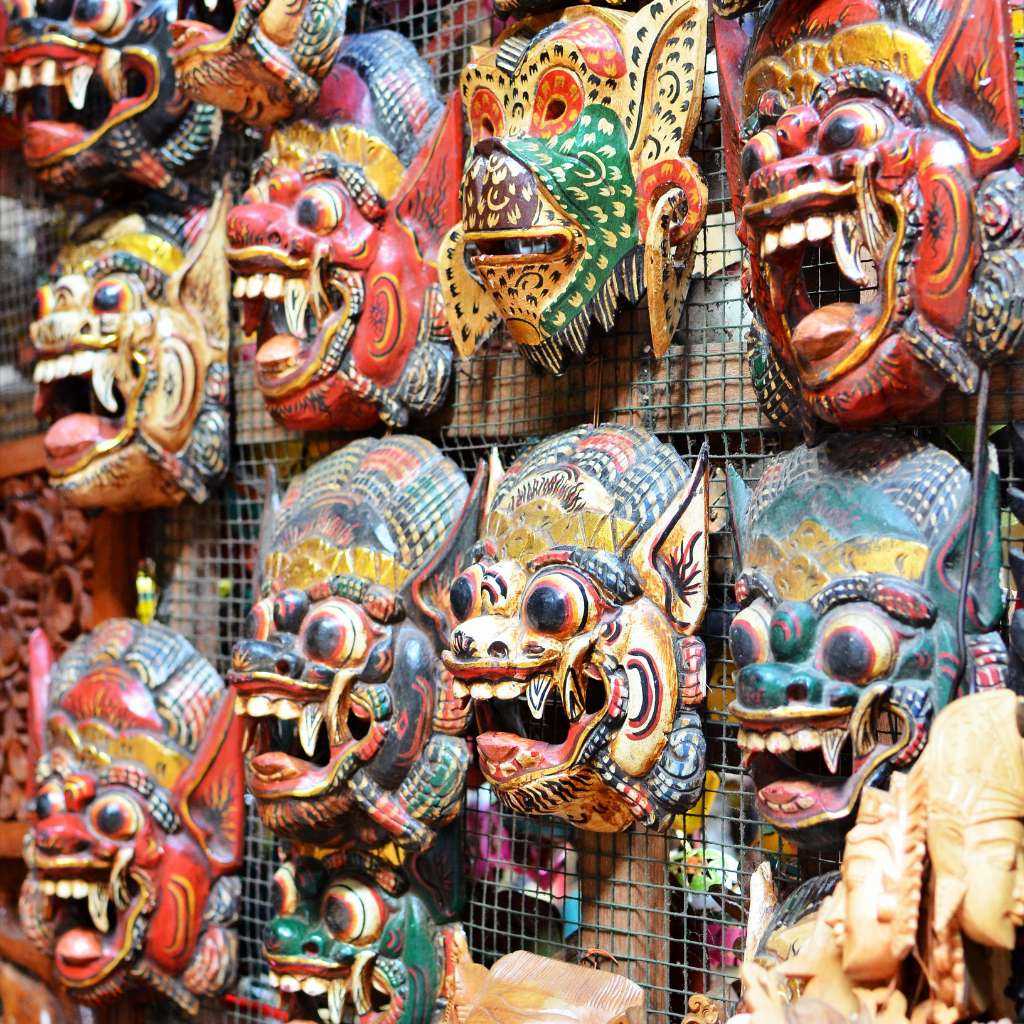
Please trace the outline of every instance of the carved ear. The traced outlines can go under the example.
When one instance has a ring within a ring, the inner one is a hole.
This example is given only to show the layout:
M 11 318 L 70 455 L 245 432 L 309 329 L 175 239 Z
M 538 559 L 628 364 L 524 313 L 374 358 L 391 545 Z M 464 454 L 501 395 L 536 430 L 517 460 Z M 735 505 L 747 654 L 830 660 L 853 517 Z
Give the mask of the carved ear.
M 276 519 L 280 506 L 280 496 L 278 491 L 276 466 L 271 462 L 266 465 L 264 477 L 264 500 L 260 525 L 258 548 L 253 568 L 253 586 L 252 591 L 255 599 L 258 599 L 261 592 L 262 580 L 266 558 L 269 552 Z
M 504 479 L 505 473 L 497 447 L 493 446 L 490 451 L 488 459 L 488 477 L 486 495 L 483 505 L 482 515 L 491 507 L 499 486 Z
M 740 128 L 743 120 L 742 105 L 742 74 L 743 64 L 750 40 L 738 19 L 726 18 L 716 13 L 714 20 L 715 52 L 717 61 L 723 149 L 733 212 L 736 223 L 740 223 L 741 198 L 743 181 L 740 166 L 742 147 Z
M 432 264 L 437 262 L 439 249 L 446 234 L 460 219 L 461 209 L 459 184 L 463 162 L 463 122 L 461 98 L 457 91 L 452 96 L 442 117 L 424 146 L 407 171 L 394 202 L 397 220 L 409 229 L 422 259 Z
M 45 750 L 46 713 L 51 676 L 55 660 L 49 638 L 42 628 L 37 627 L 30 635 L 28 643 L 29 659 L 29 697 L 27 713 L 28 737 L 28 747 L 27 752 L 29 768 L 25 785 L 26 797 L 30 799 L 34 796 L 35 765 Z
M 948 24 L 933 61 L 918 87 L 927 105 L 946 126 L 965 141 L 973 173 L 980 178 L 1010 161 L 1018 149 L 1020 128 L 1018 118 L 1008 5 L 1000 0 L 961 0 Z
M 728 503 L 730 527 L 733 539 L 737 571 L 743 561 L 747 542 L 746 530 L 747 512 L 750 496 L 750 490 L 732 464 L 726 464 L 726 490 Z
M 166 296 L 169 304 L 179 306 L 205 327 L 208 343 L 217 350 L 226 352 L 229 338 L 229 317 L 230 277 L 225 255 L 226 225 L 230 192 L 225 183 L 217 195 L 207 214 L 205 223 L 197 239 L 188 251 L 185 261 L 169 280 L 166 289 Z
M 687 635 L 695 634 L 703 618 L 708 599 L 709 449 L 706 442 L 702 447 L 689 479 L 669 505 L 635 545 L 630 557 L 630 563 L 642 582 L 645 592 L 660 605 L 679 631 Z
M 465 245 L 461 223 L 450 230 L 441 243 L 438 254 L 438 275 L 445 306 L 445 311 L 455 348 L 462 357 L 469 357 L 495 332 L 501 322 L 500 314 L 490 294 L 471 274 L 465 262 Z
M 424 624 L 432 628 L 440 645 L 446 647 L 455 619 L 449 604 L 449 589 L 456 576 L 461 572 L 465 555 L 476 542 L 487 485 L 487 469 L 482 460 L 478 465 L 470 491 L 461 513 L 433 557 L 427 562 L 406 582 L 403 591 L 406 607 L 412 610 Z
M 233 700 L 231 691 L 225 691 L 218 707 L 208 723 L 201 743 L 188 767 L 178 781 L 175 788 L 176 803 L 184 825 L 209 858 L 214 875 L 218 876 L 236 870 L 240 866 L 243 852 L 245 812 L 242 746 L 242 719 L 234 715 Z

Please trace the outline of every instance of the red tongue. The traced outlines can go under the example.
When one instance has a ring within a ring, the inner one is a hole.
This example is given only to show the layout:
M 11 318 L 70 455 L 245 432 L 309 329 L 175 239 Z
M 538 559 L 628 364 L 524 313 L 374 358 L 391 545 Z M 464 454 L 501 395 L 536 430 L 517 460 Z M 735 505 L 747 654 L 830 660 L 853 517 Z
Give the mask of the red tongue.
M 102 945 L 96 933 L 85 929 L 71 929 L 62 935 L 57 944 L 55 950 L 57 958 L 66 963 L 74 965 L 89 963 L 103 956 Z
M 23 151 L 25 158 L 30 165 L 43 161 L 55 154 L 61 152 L 83 140 L 87 134 L 85 129 L 75 124 L 49 121 L 30 121 L 25 125 Z
M 100 416 L 80 413 L 76 413 L 61 418 L 48 431 L 44 440 L 44 448 L 50 458 L 59 458 L 74 454 L 84 449 L 116 436 L 120 428 L 117 423 Z
M 171 23 L 169 27 L 172 38 L 171 57 L 177 56 L 176 51 L 186 47 L 190 49 L 197 46 L 215 42 L 224 37 L 224 33 L 205 23 L 191 20 L 182 19 Z
M 256 354 L 256 361 L 260 369 L 264 372 L 271 375 L 279 374 L 291 368 L 300 353 L 301 345 L 299 339 L 290 334 L 277 334 L 260 345 Z

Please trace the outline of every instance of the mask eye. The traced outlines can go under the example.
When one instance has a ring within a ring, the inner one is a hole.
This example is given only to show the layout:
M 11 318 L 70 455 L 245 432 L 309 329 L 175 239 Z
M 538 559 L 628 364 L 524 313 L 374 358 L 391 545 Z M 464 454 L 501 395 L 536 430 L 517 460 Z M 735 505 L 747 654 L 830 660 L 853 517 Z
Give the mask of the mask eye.
M 258 189 L 266 188 L 266 200 L 260 195 L 256 201 L 282 202 L 287 200 L 301 190 L 304 179 L 298 171 L 285 171 L 270 178 L 269 182 L 264 186 L 253 186 Z
M 740 170 L 744 180 L 749 181 L 750 177 L 759 169 L 779 160 L 781 156 L 780 150 L 775 135 L 769 131 L 761 131 L 749 140 L 742 150 Z
M 458 621 L 463 622 L 480 613 L 480 606 L 481 590 L 483 579 L 483 567 L 478 564 L 474 564 L 454 580 L 449 589 L 449 596 L 450 606 Z
M 500 102 L 492 91 L 486 88 L 479 88 L 472 95 L 469 105 L 469 117 L 472 141 L 476 142 L 486 138 L 503 135 L 504 129 L 504 115 Z
M 819 132 L 819 152 L 836 152 L 841 150 L 866 148 L 886 137 L 890 132 L 891 122 L 877 106 L 863 102 L 850 102 L 837 107 L 823 120 Z
M 367 646 L 367 637 L 363 622 L 353 607 L 343 601 L 326 601 L 314 610 L 306 619 L 301 633 L 301 646 L 310 659 L 334 666 L 356 663 L 365 657 Z
M 295 589 L 283 590 L 276 597 L 273 604 L 273 615 L 274 625 L 277 631 L 295 634 L 299 632 L 310 607 L 308 597 L 303 591 Z
M 559 68 L 553 68 L 546 72 L 538 82 L 531 120 L 531 134 L 544 138 L 549 138 L 566 132 L 574 125 L 583 107 L 583 95 L 579 82 L 570 71 Z
M 523 620 L 529 629 L 558 638 L 568 638 L 588 626 L 595 612 L 596 599 L 589 586 L 579 577 L 563 571 L 542 573 L 528 587 L 522 600 Z
M 58 784 L 44 786 L 37 795 L 35 799 L 35 811 L 38 820 L 42 821 L 49 817 L 66 812 L 66 806 L 62 787 Z
M 820 653 L 821 666 L 832 678 L 858 684 L 862 684 L 889 673 L 895 664 L 899 641 L 891 626 L 874 612 L 863 610 L 856 612 L 848 611 L 839 613 L 827 622 L 821 634 Z
M 770 612 L 764 599 L 759 599 L 735 616 L 730 627 L 729 640 L 732 659 L 737 667 L 768 661 L 770 654 Z
M 100 798 L 93 805 L 90 813 L 93 825 L 104 835 L 120 840 L 130 839 L 137 833 L 143 822 L 141 813 L 136 803 L 127 797 L 119 794 L 112 794 Z
M 336 185 L 328 183 L 310 185 L 302 194 L 298 201 L 296 213 L 296 219 L 300 225 L 319 234 L 326 234 L 335 230 L 342 221 L 345 211 L 345 199 L 341 191 Z
M 32 315 L 33 320 L 38 320 L 51 314 L 55 310 L 56 306 L 54 291 L 48 284 L 37 290 L 33 304 Z
M 288 864 L 284 864 L 273 874 L 271 900 L 273 912 L 276 916 L 285 916 L 294 914 L 299 904 L 299 894 L 292 866 Z
M 269 601 L 263 600 L 254 605 L 248 614 L 244 628 L 244 636 L 248 639 L 265 640 L 270 634 L 273 620 Z
M 126 27 L 130 13 L 130 6 L 126 0 L 76 0 L 72 17 L 74 21 L 89 28 L 98 33 L 109 36 L 120 33 Z
M 333 883 L 325 894 L 322 910 L 323 920 L 333 935 L 340 941 L 363 947 L 379 938 L 388 914 L 382 900 L 376 892 L 364 883 L 353 880 L 345 880 Z
M 92 303 L 94 311 L 101 314 L 110 313 L 123 313 L 135 308 L 135 293 L 127 281 L 115 278 L 103 281 L 96 286 L 93 292 Z

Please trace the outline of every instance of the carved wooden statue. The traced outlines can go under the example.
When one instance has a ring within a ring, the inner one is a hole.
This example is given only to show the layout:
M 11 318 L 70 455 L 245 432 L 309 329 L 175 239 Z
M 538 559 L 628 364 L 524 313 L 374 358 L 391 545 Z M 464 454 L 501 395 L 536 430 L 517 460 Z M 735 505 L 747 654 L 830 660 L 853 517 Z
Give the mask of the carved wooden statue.
M 881 786 L 893 770 L 911 765 L 926 741 L 931 717 L 953 697 L 963 673 L 981 688 L 1004 683 L 1007 650 L 996 632 L 1004 610 L 1000 579 L 999 505 L 997 472 L 989 472 L 980 505 L 966 616 L 966 651 L 957 649 L 957 613 L 972 502 L 970 474 L 947 453 L 904 435 L 836 436 L 813 448 L 801 447 L 771 460 L 750 493 L 735 473 L 729 473 L 738 569 L 735 591 L 740 610 L 729 629 L 737 696 L 730 709 L 740 724 L 738 743 L 755 782 L 759 815 L 803 847 L 836 845 L 850 825 L 864 785 Z
M 430 443 L 417 437 L 395 436 L 384 440 L 359 440 L 321 460 L 291 483 L 279 513 L 266 512 L 262 595 L 250 613 L 245 638 L 235 645 L 229 681 L 235 686 L 237 711 L 246 718 L 249 786 L 264 824 L 281 837 L 327 846 L 354 843 L 369 847 L 392 841 L 413 852 L 428 847 L 461 809 L 469 758 L 462 734 L 468 718 L 468 702 L 456 698 L 438 657 L 453 624 L 447 591 L 476 535 L 484 478 L 482 470 L 471 492 L 461 471 Z
M 1024 185 L 1012 164 L 1018 152 L 1018 118 L 1007 5 L 999 0 L 900 0 L 892 5 L 869 0 L 853 8 L 835 0 L 800 0 L 762 6 L 749 42 L 738 25 L 720 17 L 716 23 L 727 161 L 741 239 L 749 252 L 744 289 L 756 315 L 750 348 L 755 386 L 767 414 L 780 423 L 818 419 L 850 428 L 910 417 L 935 402 L 947 384 L 972 394 L 983 367 L 1016 351 L 1021 342 L 1024 283 Z M 836 294 L 815 298 L 822 281 L 817 251 L 838 266 L 841 277 Z M 731 14 L 752 4 L 722 0 L 718 13 Z
M 569 7 L 558 15 L 529 17 L 505 30 L 494 47 L 465 67 L 460 87 L 471 130 L 472 152 L 463 177 L 462 218 L 441 248 L 441 272 L 453 337 L 461 354 L 470 356 L 503 321 L 524 355 L 537 366 L 560 374 L 570 358 L 585 352 L 592 320 L 610 331 L 620 298 L 634 304 L 647 292 L 654 353 L 664 353 L 679 321 L 693 261 L 692 244 L 705 216 L 707 189 L 696 166 L 686 155 L 701 112 L 707 13 L 703 0 L 677 4 L 652 3 L 633 15 L 590 6 Z
M 43 636 L 34 636 L 30 723 L 37 756 L 34 779 L 37 820 L 24 850 L 29 872 L 22 889 L 19 914 L 26 933 L 54 960 L 56 978 L 75 1000 L 94 1006 L 113 1002 L 139 986 L 195 1015 L 201 997 L 219 994 L 234 982 L 236 967 L 235 919 L 238 911 L 244 820 L 240 727 L 220 677 L 182 637 L 162 627 L 113 618 L 75 642 L 54 666 Z
M 35 358 L 36 414 L 52 422 L 44 440 L 50 483 L 78 506 L 114 509 L 175 505 L 187 497 L 202 502 L 226 470 L 228 455 L 228 277 L 224 257 L 225 202 L 222 197 L 209 212 L 199 211 L 188 218 L 151 213 L 117 213 L 93 222 L 59 254 L 50 282 L 37 293 L 36 319 L 30 329 Z
M 703 787 L 705 743 L 696 707 L 705 696 L 704 645 L 696 635 L 704 613 L 707 590 L 707 453 L 704 449 L 692 469 L 670 447 L 634 427 L 580 427 L 545 440 L 519 458 L 493 487 L 472 563 L 452 585 L 450 603 L 459 623 L 442 658 L 456 679 L 455 693 L 472 697 L 479 730 L 476 745 L 482 771 L 505 806 L 530 815 L 553 814 L 595 831 L 622 831 L 636 822 L 661 828 L 698 799 Z
M 183 101 L 168 52 L 171 42 L 168 25 L 177 10 L 177 0 L 101 0 L 74 4 L 58 0 L 22 0 L 10 20 L 3 54 L 4 88 L 15 96 L 23 126 L 22 151 L 27 165 L 45 189 L 58 194 L 79 193 L 89 199 L 98 188 L 122 198 L 126 182 L 161 193 L 164 199 L 179 204 L 193 204 L 205 197 L 183 176 L 207 158 L 220 133 L 220 116 L 215 107 Z
M 276 131 L 257 169 L 252 185 L 228 217 L 229 260 L 235 276 L 234 295 L 242 301 L 244 330 L 256 337 L 256 382 L 274 419 L 291 428 L 365 430 L 383 422 L 395 428 L 434 411 L 448 398 L 453 354 L 437 277 L 437 253 L 442 236 L 458 218 L 457 175 L 462 162 L 462 126 L 457 104 L 446 115 L 427 67 L 410 43 L 391 31 L 347 39 L 338 63 L 346 75 L 345 109 L 332 111 L 327 122 L 300 121 Z

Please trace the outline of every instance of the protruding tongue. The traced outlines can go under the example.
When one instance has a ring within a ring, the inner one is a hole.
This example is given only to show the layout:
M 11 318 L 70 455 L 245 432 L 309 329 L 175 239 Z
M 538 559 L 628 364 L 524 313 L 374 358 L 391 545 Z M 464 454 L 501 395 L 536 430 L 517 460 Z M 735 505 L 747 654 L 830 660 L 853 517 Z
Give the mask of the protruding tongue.
M 861 332 L 864 316 L 859 305 L 847 302 L 835 302 L 807 314 L 799 323 L 792 334 L 792 346 L 801 370 L 810 371 L 816 369 L 815 364 L 829 359 L 849 344 L 855 344 Z
M 283 373 L 294 367 L 297 363 L 301 348 L 301 341 L 296 337 L 287 333 L 275 335 L 260 345 L 256 354 L 256 361 L 261 372 L 269 376 L 275 376 Z
M 79 928 L 68 930 L 63 934 L 57 943 L 55 951 L 58 959 L 68 964 L 77 965 L 87 964 L 103 956 L 102 944 L 96 932 Z
M 523 744 L 519 737 L 509 733 L 499 732 L 486 732 L 480 734 L 476 741 L 477 747 L 487 760 L 496 765 L 504 764 L 510 761 Z
M 26 122 L 24 130 L 24 139 L 23 150 L 26 160 L 30 165 L 39 163 L 58 153 L 62 152 L 82 141 L 87 135 L 86 129 L 72 123 L 36 120 Z
M 180 19 L 170 23 L 169 28 L 172 38 L 171 57 L 177 56 L 181 51 L 212 43 L 224 38 L 224 33 L 212 26 L 203 22 L 185 19 Z
M 303 773 L 292 757 L 279 751 L 271 751 L 259 755 L 252 760 L 251 765 L 256 774 L 278 781 L 294 778 L 299 776 Z
M 91 414 L 76 413 L 64 417 L 53 424 L 46 434 L 44 441 L 44 447 L 47 455 L 50 459 L 58 461 L 73 457 L 81 452 L 117 435 L 120 428 L 119 424 L 111 420 Z

